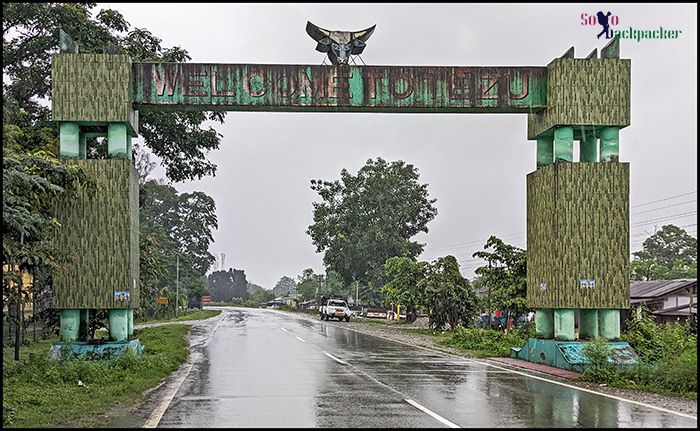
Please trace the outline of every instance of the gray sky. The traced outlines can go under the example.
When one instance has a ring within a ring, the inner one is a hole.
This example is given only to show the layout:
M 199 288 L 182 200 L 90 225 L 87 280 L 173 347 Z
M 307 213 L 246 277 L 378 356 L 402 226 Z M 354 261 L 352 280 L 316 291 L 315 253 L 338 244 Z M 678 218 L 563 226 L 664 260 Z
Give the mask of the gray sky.
M 471 257 L 493 233 L 512 245 L 526 249 L 526 174 L 535 169 L 535 141 L 527 141 L 527 116 L 515 114 L 432 114 L 280 113 L 229 112 L 225 124 L 214 126 L 223 136 L 220 149 L 208 155 L 218 166 L 217 176 L 174 185 L 180 192 L 203 191 L 215 198 L 219 223 L 210 252 L 225 255 L 225 266 L 245 270 L 248 280 L 271 289 L 283 274 L 295 278 L 307 267 L 323 272 L 322 260 L 305 231 L 312 222 L 312 203 L 321 198 L 309 188 L 311 178 L 336 180 L 342 167 L 355 174 L 369 158 L 400 159 L 415 165 L 438 209 L 438 216 L 428 225 L 430 233 L 413 237 L 427 246 L 420 260 L 430 260 L 449 254 L 456 256 L 465 277 L 474 278 L 474 269 L 484 263 Z M 326 29 L 355 31 L 378 25 L 361 57 L 367 65 L 466 66 L 545 66 L 574 45 L 578 59 L 607 43 L 596 38 L 601 26 L 581 26 L 581 14 L 595 15 L 601 6 L 594 4 L 272 4 L 169 4 L 105 3 L 97 6 L 119 10 L 132 26 L 147 29 L 163 40 L 163 46 L 182 46 L 196 63 L 322 64 L 324 54 L 314 51 L 316 43 L 304 31 L 307 20 Z M 632 59 L 632 124 L 620 132 L 620 160 L 630 163 L 631 251 L 640 250 L 642 241 L 658 227 L 672 222 L 697 237 L 697 4 L 606 4 L 604 8 L 620 18 L 618 28 L 683 30 L 678 40 L 621 40 L 621 57 Z M 158 167 L 151 176 L 164 178 L 164 170 Z

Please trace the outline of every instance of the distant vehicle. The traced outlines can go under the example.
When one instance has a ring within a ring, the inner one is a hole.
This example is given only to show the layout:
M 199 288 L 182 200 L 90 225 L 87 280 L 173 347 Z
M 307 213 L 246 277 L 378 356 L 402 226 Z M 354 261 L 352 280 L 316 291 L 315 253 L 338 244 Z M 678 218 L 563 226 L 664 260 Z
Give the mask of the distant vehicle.
M 339 321 L 345 319 L 346 323 L 350 321 L 350 317 L 352 313 L 344 299 L 327 298 L 322 297 L 321 304 L 319 308 L 319 313 L 321 320 L 328 320 L 331 318 L 337 318 Z

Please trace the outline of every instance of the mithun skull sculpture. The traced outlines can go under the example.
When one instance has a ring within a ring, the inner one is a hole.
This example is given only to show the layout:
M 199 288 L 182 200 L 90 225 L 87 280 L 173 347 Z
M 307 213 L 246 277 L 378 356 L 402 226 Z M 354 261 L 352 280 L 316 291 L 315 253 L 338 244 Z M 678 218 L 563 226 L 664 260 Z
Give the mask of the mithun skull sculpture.
M 348 64 L 351 55 L 357 55 L 363 52 L 367 40 L 371 35 L 375 29 L 376 25 L 364 30 L 355 32 L 341 31 L 332 31 L 321 28 L 307 21 L 306 32 L 318 43 L 316 47 L 316 51 L 327 53 L 330 60 L 333 65 L 337 65 Z

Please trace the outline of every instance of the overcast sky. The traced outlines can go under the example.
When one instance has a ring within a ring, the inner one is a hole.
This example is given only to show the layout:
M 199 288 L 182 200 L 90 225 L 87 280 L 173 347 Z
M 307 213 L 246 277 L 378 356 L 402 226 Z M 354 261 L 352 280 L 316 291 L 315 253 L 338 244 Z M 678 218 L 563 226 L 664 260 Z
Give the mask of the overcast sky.
M 430 196 L 437 199 L 438 216 L 428 225 L 430 233 L 413 237 L 427 246 L 420 260 L 431 260 L 449 254 L 456 256 L 465 277 L 474 278 L 474 269 L 484 263 L 471 257 L 492 234 L 518 247 L 526 248 L 526 175 L 535 169 L 536 142 L 527 140 L 527 115 L 515 114 L 256 113 L 229 112 L 224 125 L 214 125 L 223 136 L 220 149 L 208 155 L 218 166 L 217 175 L 197 181 L 173 184 L 180 192 L 203 191 L 215 198 L 219 223 L 210 251 L 217 256 L 225 252 L 225 268 L 244 269 L 248 280 L 271 289 L 283 275 L 297 277 L 307 266 L 322 273 L 322 255 L 316 252 L 305 229 L 312 223 L 312 203 L 321 198 L 309 188 L 312 177 L 335 181 L 344 167 L 354 174 L 370 158 L 407 161 L 419 169 L 421 183 L 428 183 Z M 314 51 L 316 44 L 304 31 L 307 20 L 325 29 L 356 31 L 377 25 L 361 57 L 367 65 L 464 66 L 545 66 L 574 45 L 577 59 L 603 47 L 607 41 L 596 38 L 601 26 L 581 26 L 581 14 L 595 15 L 601 4 L 322 4 L 169 4 L 106 3 L 97 5 L 118 10 L 133 27 L 146 28 L 161 39 L 165 47 L 182 46 L 196 63 L 322 64 L 324 54 Z M 630 162 L 631 251 L 640 250 L 642 240 L 666 223 L 674 223 L 697 237 L 697 4 L 608 4 L 603 7 L 619 17 L 618 28 L 683 30 L 678 39 L 621 41 L 621 57 L 632 60 L 632 124 L 620 132 L 620 161 Z M 151 176 L 164 178 L 164 170 L 158 167 Z

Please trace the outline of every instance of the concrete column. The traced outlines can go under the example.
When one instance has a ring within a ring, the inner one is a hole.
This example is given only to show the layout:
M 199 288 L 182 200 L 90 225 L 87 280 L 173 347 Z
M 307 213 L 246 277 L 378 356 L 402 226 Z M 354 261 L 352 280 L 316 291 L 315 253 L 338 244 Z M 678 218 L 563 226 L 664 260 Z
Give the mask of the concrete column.
M 134 310 L 132 309 L 128 309 L 128 320 L 127 325 L 128 323 L 127 330 L 128 336 L 130 337 L 132 336 L 134 331 L 133 324 L 133 320 Z
M 129 139 L 126 124 L 122 123 L 108 123 L 108 155 L 112 158 L 129 158 L 130 152 L 128 149 L 128 143 Z
M 593 133 L 584 133 L 579 143 L 579 158 L 580 162 L 598 162 L 598 140 Z
M 600 319 L 600 335 L 609 340 L 620 339 L 620 309 L 601 309 L 599 313 Z
M 575 317 L 573 309 L 554 309 L 554 337 L 556 340 L 571 341 L 575 340 Z
M 79 127 L 78 123 L 72 122 L 61 122 L 59 126 L 60 140 L 60 158 L 79 158 L 79 139 Z
M 132 160 L 132 139 L 131 135 L 127 133 L 127 158 L 130 160 Z
M 580 311 L 579 334 L 579 338 L 587 339 L 591 340 L 599 336 L 598 313 L 598 309 L 581 309 Z
M 109 329 L 110 335 L 114 340 L 119 341 L 124 341 L 128 339 L 128 316 L 127 309 L 110 309 L 109 312 Z
M 80 322 L 80 309 L 62 309 L 60 312 L 60 326 L 59 333 L 61 341 L 66 342 L 73 342 L 77 340 L 79 334 Z
M 619 128 L 615 127 L 606 127 L 601 130 L 600 147 L 600 162 L 615 162 L 619 161 Z
M 554 332 L 553 317 L 554 309 L 535 309 L 535 321 L 536 337 L 543 339 L 550 339 L 554 338 Z
M 537 167 L 546 165 L 554 162 L 554 143 L 553 138 L 550 134 L 550 136 L 540 137 L 537 138 Z
M 79 158 L 82 159 L 86 159 L 87 157 L 87 150 L 86 137 L 84 134 L 80 134 L 79 137 Z
M 563 160 L 573 162 L 573 127 L 556 127 L 554 133 L 554 161 Z
M 80 328 L 78 337 L 80 341 L 86 341 L 89 337 L 89 309 L 80 309 Z

